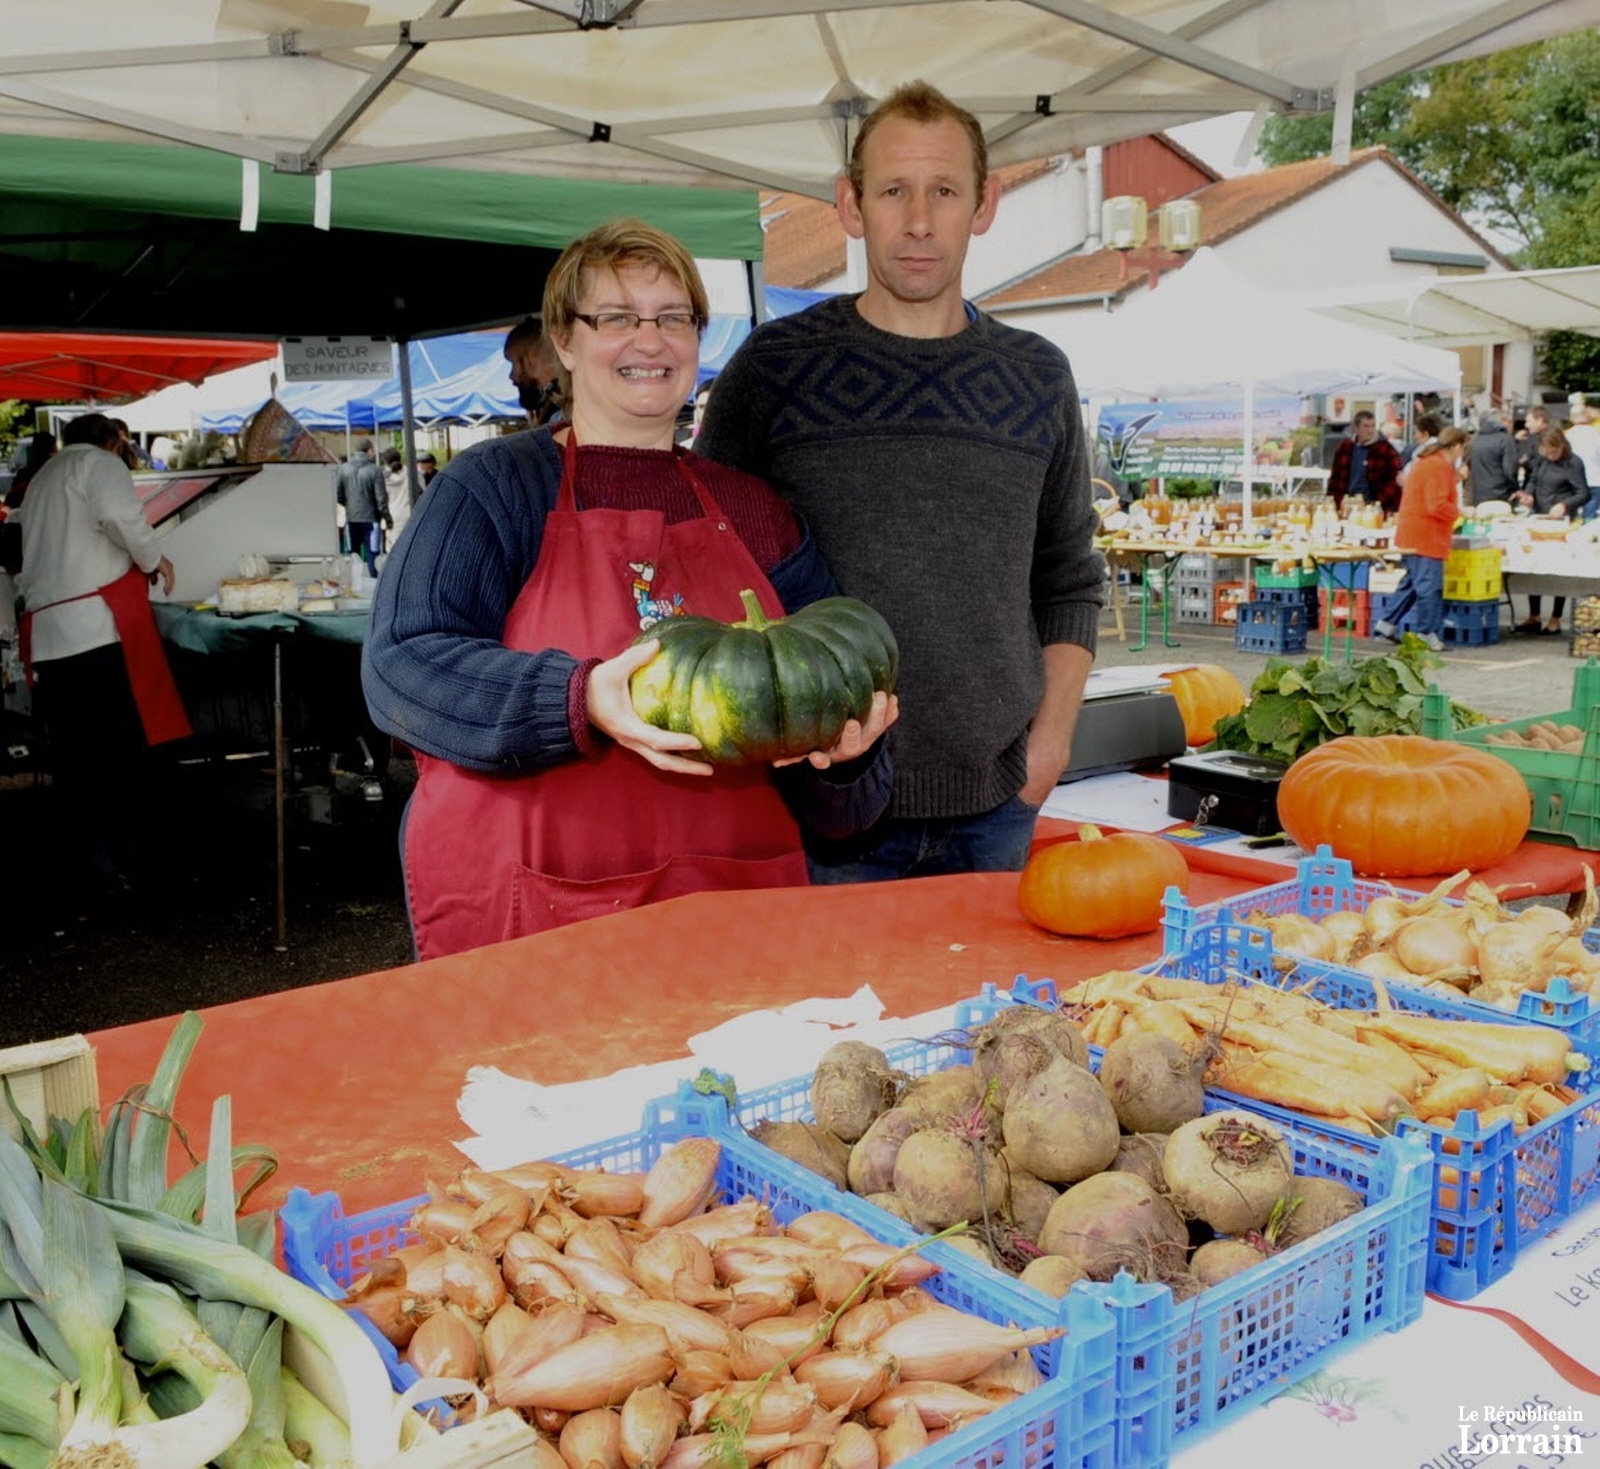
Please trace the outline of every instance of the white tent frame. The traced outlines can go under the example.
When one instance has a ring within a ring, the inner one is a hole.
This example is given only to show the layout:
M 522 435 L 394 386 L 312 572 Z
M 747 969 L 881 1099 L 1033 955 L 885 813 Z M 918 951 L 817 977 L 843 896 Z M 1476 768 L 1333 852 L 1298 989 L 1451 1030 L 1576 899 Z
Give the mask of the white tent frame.
M 1355 93 L 1382 80 L 1440 62 L 1600 24 L 1599 0 L 1349 0 L 1330 27 L 1327 0 L 1219 0 L 1196 16 L 1192 4 L 1172 0 L 1170 29 L 1148 0 L 741 0 L 501 0 L 501 9 L 459 16 L 464 0 L 435 0 L 417 16 L 402 15 L 403 0 L 375 0 L 370 8 L 391 18 L 346 30 L 288 25 L 311 0 L 271 0 L 286 20 L 283 30 L 249 29 L 226 17 L 231 39 L 82 48 L 75 38 L 106 35 L 92 23 L 95 0 L 52 0 L 50 31 L 38 31 L 35 0 L 0 0 L 0 25 L 9 33 L 62 38 L 60 47 L 0 58 L 0 91 L 29 130 L 92 127 L 95 136 L 137 134 L 233 154 L 290 174 L 382 163 L 460 163 L 529 172 L 623 173 L 650 165 L 675 182 L 756 184 L 829 199 L 833 175 L 847 158 L 852 126 L 877 99 L 856 77 L 841 33 L 858 17 L 917 42 L 891 64 L 950 66 L 992 25 L 1020 57 L 1036 49 L 1019 40 L 1027 33 L 1058 46 L 1071 37 L 1108 59 L 1043 91 L 952 96 L 982 118 L 998 162 L 1030 158 L 1240 110 L 1335 111 L 1335 138 L 1347 143 Z M 764 24 L 809 18 L 834 83 L 806 103 L 760 106 L 748 87 L 730 86 L 703 111 L 681 90 L 654 108 L 636 108 L 624 87 L 604 86 L 607 33 L 681 30 L 737 67 L 761 45 Z M 295 137 L 254 136 L 244 127 L 198 127 L 161 112 L 162 86 L 136 109 L 96 95 L 95 76 L 135 68 L 193 68 L 198 79 L 257 62 L 288 69 L 311 61 L 350 74 L 342 102 Z M 427 65 L 427 54 L 547 38 L 582 46 L 615 116 L 597 116 L 551 105 L 523 92 L 474 84 Z M 493 130 L 398 144 L 362 137 L 366 124 L 410 93 L 444 98 L 483 111 Z M 799 123 L 825 129 L 834 141 L 825 167 L 784 167 L 782 149 L 763 150 L 760 161 L 681 140 Z M 1253 61 L 1236 55 L 1241 37 L 1261 37 Z M 214 36 L 229 8 L 223 4 L 209 30 Z M 915 29 L 898 16 L 916 10 Z M 208 5 L 188 6 L 202 22 Z

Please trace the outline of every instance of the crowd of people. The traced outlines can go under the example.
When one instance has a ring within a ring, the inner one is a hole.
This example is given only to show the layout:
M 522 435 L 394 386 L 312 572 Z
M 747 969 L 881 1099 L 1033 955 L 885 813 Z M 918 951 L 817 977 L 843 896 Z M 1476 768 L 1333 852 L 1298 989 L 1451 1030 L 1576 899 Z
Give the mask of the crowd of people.
M 1377 504 L 1396 518 L 1394 545 L 1403 555 L 1405 573 L 1395 601 L 1372 627 L 1376 637 L 1397 642 L 1405 620 L 1433 651 L 1442 650 L 1444 564 L 1463 508 L 1497 502 L 1517 511 L 1576 522 L 1600 514 L 1600 417 L 1579 394 L 1569 401 L 1570 423 L 1566 430 L 1553 425 L 1543 403 L 1530 405 L 1520 426 L 1495 408 L 1473 413 L 1471 424 L 1446 426 L 1438 413 L 1426 410 L 1416 413 L 1413 440 L 1400 449 L 1379 429 L 1375 413 L 1364 410 L 1354 414 L 1348 434 L 1336 448 L 1326 489 L 1338 508 L 1348 496 Z M 1528 597 L 1528 615 L 1514 627 L 1519 635 L 1560 634 L 1566 598 L 1555 597 L 1547 620 L 1538 594 Z

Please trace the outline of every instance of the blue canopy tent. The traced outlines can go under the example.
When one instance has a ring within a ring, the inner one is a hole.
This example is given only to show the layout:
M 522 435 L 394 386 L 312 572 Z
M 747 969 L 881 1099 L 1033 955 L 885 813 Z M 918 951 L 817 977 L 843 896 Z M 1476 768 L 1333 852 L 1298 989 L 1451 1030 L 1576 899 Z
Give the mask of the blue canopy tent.
M 424 426 L 521 419 L 524 415 L 503 356 L 503 334 L 494 330 L 415 340 L 409 344 L 413 377 L 412 412 L 414 422 Z M 368 431 L 401 424 L 401 387 L 397 378 L 376 386 L 360 383 L 291 384 L 277 392 L 278 401 L 308 429 L 331 432 Z M 698 380 L 702 384 L 718 374 L 752 329 L 748 317 L 717 314 L 708 325 L 701 346 Z M 256 403 L 202 414 L 199 427 L 206 432 L 237 433 L 262 404 Z

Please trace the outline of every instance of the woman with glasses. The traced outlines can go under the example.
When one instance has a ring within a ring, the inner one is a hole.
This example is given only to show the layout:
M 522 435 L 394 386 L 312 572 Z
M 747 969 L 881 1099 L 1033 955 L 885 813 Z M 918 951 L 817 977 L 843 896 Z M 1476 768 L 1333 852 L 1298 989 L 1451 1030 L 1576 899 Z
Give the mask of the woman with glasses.
M 807 531 L 764 482 L 674 448 L 675 420 L 696 387 L 699 343 L 710 309 L 695 263 L 679 241 L 634 219 L 595 229 L 562 252 L 546 283 L 542 318 L 559 357 L 567 422 L 474 445 L 438 474 L 380 580 L 363 665 L 364 690 L 376 723 L 418 752 L 419 782 L 407 812 L 403 842 L 409 912 L 420 958 L 429 958 L 694 891 L 805 884 L 800 828 L 833 838 L 870 826 L 888 803 L 890 766 L 882 735 L 897 715 L 896 701 L 880 692 L 864 725 L 851 721 L 834 747 L 779 769 L 712 769 L 694 737 L 649 727 L 634 713 L 627 684 L 657 645 L 632 641 L 662 618 L 691 613 L 731 621 L 742 615 L 740 591 L 754 589 L 768 615 L 783 615 L 836 590 Z

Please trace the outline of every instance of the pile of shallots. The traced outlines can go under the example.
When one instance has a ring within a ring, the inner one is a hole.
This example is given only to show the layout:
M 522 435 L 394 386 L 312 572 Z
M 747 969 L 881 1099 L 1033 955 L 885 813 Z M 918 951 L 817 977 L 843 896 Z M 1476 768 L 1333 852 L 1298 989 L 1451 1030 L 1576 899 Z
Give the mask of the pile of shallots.
M 491 1407 L 517 1408 L 541 1431 L 540 1469 L 712 1469 L 763 1462 L 784 1469 L 872 1469 L 900 1462 L 947 1433 L 1039 1386 L 1043 1379 L 1028 1350 L 1063 1334 L 1064 1327 L 1002 1327 L 948 1307 L 919 1287 L 938 1269 L 911 1251 L 895 1250 L 834 1213 L 808 1212 L 780 1230 L 768 1208 L 753 1198 L 714 1206 L 721 1147 L 714 1139 L 694 1138 L 670 1146 L 647 1174 L 610 1174 L 542 1162 L 498 1172 L 468 1171 L 416 1212 L 411 1225 L 421 1239 L 380 1260 L 351 1287 L 348 1304 L 366 1314 L 421 1375 L 478 1381 Z

